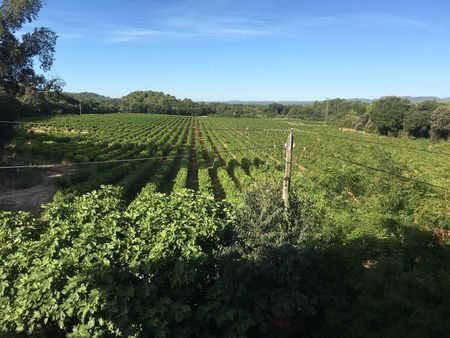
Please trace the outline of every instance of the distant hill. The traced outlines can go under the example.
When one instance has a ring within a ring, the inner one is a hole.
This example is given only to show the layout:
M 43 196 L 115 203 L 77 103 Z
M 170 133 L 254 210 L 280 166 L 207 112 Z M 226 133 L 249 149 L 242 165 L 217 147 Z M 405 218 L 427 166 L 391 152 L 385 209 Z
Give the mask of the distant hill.
M 427 101 L 431 101 L 446 102 L 450 102 L 450 97 L 446 98 L 430 97 L 413 97 L 407 96 L 403 98 L 405 98 L 411 101 L 412 102 L 417 103 Z
M 230 104 L 239 105 L 268 105 L 273 103 L 277 103 L 285 105 L 308 105 L 313 103 L 316 101 L 245 101 L 233 100 L 231 101 L 221 101 L 216 103 Z M 429 96 L 414 97 L 410 96 L 405 96 L 403 97 L 414 103 L 418 103 L 426 101 L 450 102 L 450 97 L 446 98 L 442 98 Z M 358 98 L 350 98 L 349 101 L 357 101 L 367 103 L 371 103 L 376 99 Z
M 102 102 L 111 100 L 115 100 L 117 99 L 113 98 L 94 93 L 87 92 L 75 93 L 66 92 L 64 93 L 78 100 L 85 101 Z
M 191 107 L 200 102 L 194 102 L 188 99 L 181 100 L 171 95 L 165 94 L 161 92 L 149 91 L 138 91 L 129 94 L 121 98 L 113 98 L 94 93 L 87 92 L 77 93 L 64 93 L 80 101 L 103 102 L 117 102 L 121 100 L 128 102 L 130 99 L 136 102 L 151 104 L 168 104 L 177 105 L 181 104 Z M 216 103 L 234 105 L 265 106 L 274 103 L 285 105 L 309 105 L 314 103 L 315 101 L 252 101 L 231 100 L 229 101 L 221 101 L 203 102 L 206 103 Z M 450 97 L 442 98 L 431 96 L 420 96 L 418 97 L 408 96 L 403 97 L 414 103 L 418 103 L 427 101 L 450 102 Z M 349 101 L 357 101 L 367 103 L 371 103 L 376 99 L 358 98 L 350 98 Z
M 247 101 L 234 100 L 230 101 L 225 101 L 211 102 L 214 103 L 230 104 L 235 105 L 267 105 L 275 103 L 277 103 L 285 105 L 308 105 L 314 103 L 314 101 Z

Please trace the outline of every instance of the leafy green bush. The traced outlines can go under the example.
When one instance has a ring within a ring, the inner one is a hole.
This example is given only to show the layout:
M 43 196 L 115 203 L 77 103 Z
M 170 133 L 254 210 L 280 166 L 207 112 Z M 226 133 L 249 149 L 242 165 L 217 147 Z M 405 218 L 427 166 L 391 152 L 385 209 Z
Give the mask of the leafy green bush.
M 121 193 L 118 188 L 105 187 L 101 189 L 72 200 L 61 195 L 57 196 L 54 202 L 46 207 L 42 220 L 38 221 L 23 213 L 0 213 L 0 300 L 0 331 L 3 335 L 23 332 L 36 336 L 49 336 L 60 334 L 75 337 L 124 336 L 138 336 L 144 333 L 150 336 L 185 336 L 194 335 L 201 330 L 201 323 L 194 320 L 196 309 L 202 301 L 202 293 L 214 275 L 214 260 L 209 258 L 220 243 L 220 234 L 225 228 L 230 218 L 226 208 L 211 198 L 201 195 L 194 197 L 193 192 L 186 191 L 170 196 L 156 193 L 153 187 L 147 187 L 127 209 L 119 197 Z
M 229 203 L 214 201 L 211 196 L 182 189 L 169 195 L 158 193 L 153 185 L 148 185 L 128 207 L 121 197 L 121 189 L 108 186 L 82 196 L 58 194 L 39 220 L 28 213 L 0 212 L 0 335 L 7 337 L 51 337 L 56 336 L 79 337 L 182 337 L 205 336 L 234 337 L 377 337 L 381 336 L 446 337 L 450 329 L 448 299 L 450 295 L 450 249 L 430 232 L 419 228 L 425 221 L 444 228 L 448 215 L 448 205 L 429 205 L 426 210 L 414 210 L 412 200 L 418 197 L 409 193 L 415 186 L 394 186 L 379 193 L 372 185 L 359 190 L 362 179 L 357 172 L 342 173 L 343 186 L 329 179 L 326 192 L 307 180 L 302 181 L 302 194 L 297 196 L 294 190 L 287 212 L 279 197 L 280 186 L 264 181 L 253 190 L 245 192 L 241 201 L 231 213 Z M 325 205 L 333 188 L 337 198 L 348 191 L 375 195 L 360 209 L 352 209 L 348 217 Z M 358 181 L 355 186 L 350 185 L 354 178 Z
M 312 199 L 300 199 L 293 194 L 290 204 L 289 211 L 285 211 L 284 205 L 278 194 L 274 194 L 278 187 L 268 184 L 264 184 L 244 195 L 243 207 L 237 211 L 235 224 L 232 230 L 230 245 L 221 251 L 222 276 L 210 292 L 217 298 L 217 294 L 221 295 L 220 300 L 229 299 L 228 303 L 220 306 L 231 313 L 228 328 L 238 323 L 240 327 L 248 326 L 246 333 L 256 337 L 281 335 L 282 336 L 305 336 L 311 328 L 310 321 L 316 316 L 317 306 L 315 268 L 312 264 L 313 230 L 317 231 L 321 222 L 321 211 L 314 207 Z
M 442 106 L 433 112 L 432 117 L 432 131 L 435 136 L 441 138 L 446 139 L 450 138 L 450 105 L 445 105 L 447 106 Z

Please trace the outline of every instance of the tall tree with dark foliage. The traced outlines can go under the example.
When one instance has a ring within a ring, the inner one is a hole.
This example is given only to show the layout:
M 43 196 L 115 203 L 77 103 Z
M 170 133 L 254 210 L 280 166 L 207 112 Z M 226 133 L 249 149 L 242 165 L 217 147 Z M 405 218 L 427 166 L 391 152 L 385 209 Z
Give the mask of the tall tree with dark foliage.
M 39 12 L 45 4 L 45 0 L 3 0 L 0 9 L 0 104 L 1 118 L 16 118 L 29 107 L 37 107 L 40 101 L 45 101 L 45 93 L 61 88 L 62 82 L 57 79 L 49 79 L 43 74 L 51 69 L 54 61 L 54 55 L 57 36 L 55 32 L 48 28 L 44 27 L 35 28 L 30 32 L 19 34 L 24 25 L 36 20 Z M 36 72 L 37 68 L 41 69 L 42 73 Z M 39 67 L 35 66 L 37 62 Z

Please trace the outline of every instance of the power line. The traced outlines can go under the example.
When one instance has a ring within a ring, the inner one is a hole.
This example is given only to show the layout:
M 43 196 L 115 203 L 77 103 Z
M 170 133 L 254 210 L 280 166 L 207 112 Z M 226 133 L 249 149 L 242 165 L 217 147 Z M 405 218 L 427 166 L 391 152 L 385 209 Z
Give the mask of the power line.
M 200 130 L 223 131 L 237 131 L 260 132 L 287 132 L 291 129 L 269 129 L 263 128 L 259 129 L 241 128 L 212 128 L 208 127 L 204 128 L 192 127 L 188 127 L 185 129 Z M 68 123 L 47 123 L 28 121 L 0 121 L 0 124 L 5 124 L 34 125 L 55 126 L 64 127 L 68 126 Z M 86 126 L 85 128 L 94 127 L 92 126 Z M 78 126 L 73 126 L 76 127 Z
M 106 127 L 103 125 L 99 124 L 84 126 L 82 126 L 71 124 L 70 125 L 71 121 L 69 121 L 66 123 L 46 123 L 42 122 L 24 121 L 0 121 L 0 124 L 13 125 L 28 125 L 32 126 L 36 125 L 49 126 L 63 127 L 74 128 L 80 127 L 78 128 L 87 128 Z M 118 125 L 118 128 L 123 127 L 120 125 Z M 75 115 L 78 116 L 80 115 Z
M 263 129 L 265 128 L 259 129 L 239 128 L 212 128 L 206 127 L 201 130 L 220 131 L 236 131 L 255 132 L 277 132 L 275 133 L 282 132 L 287 133 L 291 129 Z M 192 128 L 195 129 L 201 129 L 199 128 Z
M 334 154 L 327 154 L 321 153 L 324 155 L 335 159 L 342 162 L 351 164 L 363 168 L 367 170 L 373 171 L 389 175 L 398 178 L 402 180 L 409 181 L 426 185 L 431 187 L 436 188 L 445 192 L 449 189 L 438 185 L 425 181 L 409 177 L 396 173 L 386 170 L 367 165 L 359 162 L 343 158 Z M 321 146 L 320 149 L 324 150 Z M 310 154 L 306 154 L 307 157 Z
M 328 137 L 363 143 L 392 147 L 402 148 L 410 150 L 440 155 L 445 156 L 450 156 L 450 153 L 417 148 L 404 145 L 397 145 L 386 143 L 367 140 L 363 140 L 341 136 L 327 134 L 309 131 L 301 129 L 294 129 L 295 132 L 311 134 L 315 135 Z M 242 128 L 238 129 L 228 128 L 205 128 L 205 130 L 218 131 L 235 131 L 258 132 L 287 132 L 291 129 L 256 129 Z
M 408 146 L 406 145 L 392 144 L 367 140 L 363 140 L 359 139 L 342 136 L 328 134 L 324 133 L 309 131 L 301 129 L 294 128 L 295 132 L 315 135 L 356 142 L 390 147 L 394 147 L 406 149 L 413 151 L 439 155 L 444 156 L 450 156 L 450 153 L 446 152 L 441 152 Z M 242 128 L 215 128 L 207 127 L 205 128 L 189 127 L 186 129 L 213 131 L 231 131 L 254 132 L 265 132 L 284 133 L 288 132 L 291 128 L 285 129 L 270 129 L 262 128 L 258 129 Z M 67 127 L 69 124 L 62 124 L 42 123 L 38 122 L 8 121 L 0 121 L 0 124 L 12 124 L 35 125 L 45 125 L 52 126 Z M 83 128 L 88 128 L 93 126 L 82 127 Z
M 315 132 L 297 129 L 295 129 L 296 132 L 310 134 L 327 137 L 352 141 L 363 143 L 393 147 L 402 148 L 414 151 L 429 153 L 446 156 L 450 156 L 450 153 L 444 152 L 440 152 L 412 147 L 404 145 L 386 143 L 367 140 L 363 140 L 341 136 Z
M 446 191 L 447 189 L 441 186 L 436 185 L 425 181 L 413 178 L 404 176 L 400 174 L 392 172 L 382 169 L 366 165 L 352 160 L 346 159 L 336 156 L 331 156 L 334 158 L 340 161 L 359 166 L 368 170 L 374 171 L 390 175 L 391 176 L 397 177 L 403 180 L 411 181 L 417 183 L 423 184 L 432 187 L 439 189 L 443 191 Z
M 44 125 L 59 126 L 63 126 L 64 124 L 46 123 L 39 122 L 25 121 L 0 121 L 0 124 L 7 124 L 15 125 L 13 124 L 24 125 Z
M 195 154 L 189 154 L 166 156 L 159 156 L 138 158 L 124 159 L 113 160 L 97 161 L 93 161 L 74 163 L 58 163 L 46 164 L 38 165 L 40 164 L 29 165 L 1 166 L 0 170 L 17 169 L 26 169 L 30 168 L 39 169 L 44 169 L 60 167 L 73 167 L 87 165 L 108 164 L 119 163 L 136 162 L 140 162 L 152 160 L 162 160 L 173 159 L 183 157 L 192 158 L 190 157 L 198 156 L 196 152 Z M 230 149 L 222 151 L 226 153 L 260 149 L 269 149 L 277 148 L 277 145 L 273 145 L 269 146 L 263 146 L 246 148 Z

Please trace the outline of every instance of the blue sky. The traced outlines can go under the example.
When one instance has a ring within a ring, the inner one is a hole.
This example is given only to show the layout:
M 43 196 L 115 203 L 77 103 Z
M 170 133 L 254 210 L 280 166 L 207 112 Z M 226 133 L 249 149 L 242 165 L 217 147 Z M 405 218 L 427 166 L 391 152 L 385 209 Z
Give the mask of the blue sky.
M 386 95 L 431 95 L 445 97 L 450 96 L 450 0 L 382 0 L 372 1 L 350 0 L 258 0 L 184 0 L 149 1 L 139 0 L 48 0 L 41 13 L 37 24 L 53 28 L 59 35 L 54 70 L 49 74 L 62 77 L 67 82 L 66 91 L 90 91 L 116 97 L 122 96 L 133 90 L 156 90 L 201 101 L 226 100 L 311 100 L 331 97 L 356 98 L 374 98 Z

